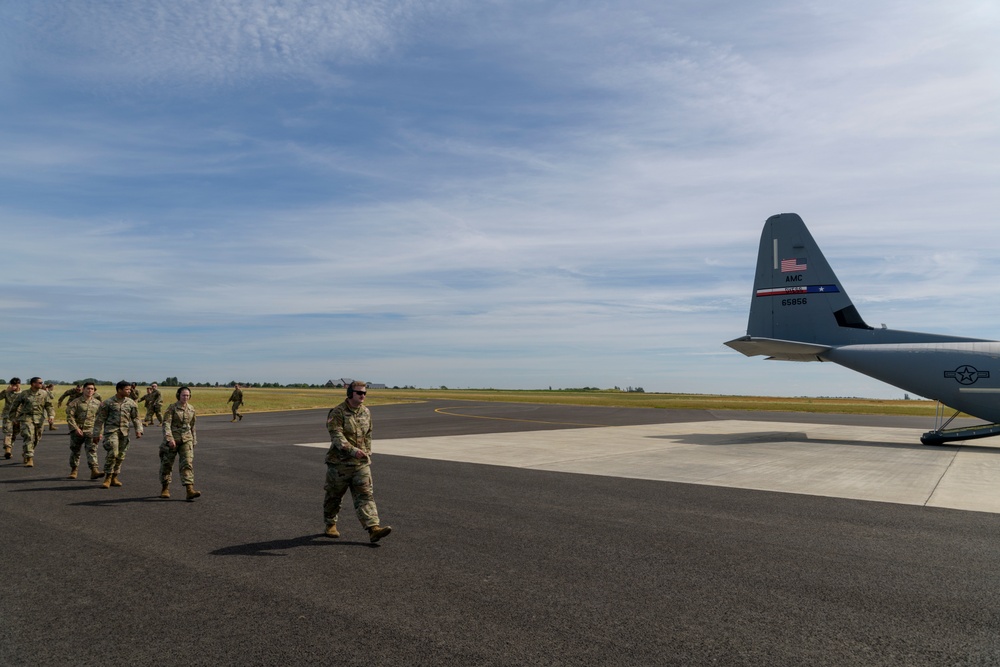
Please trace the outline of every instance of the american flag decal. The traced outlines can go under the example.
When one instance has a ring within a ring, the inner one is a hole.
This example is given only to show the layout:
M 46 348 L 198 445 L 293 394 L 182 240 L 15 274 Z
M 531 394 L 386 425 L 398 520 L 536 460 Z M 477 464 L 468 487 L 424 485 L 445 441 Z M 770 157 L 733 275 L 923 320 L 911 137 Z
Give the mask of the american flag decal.
M 781 272 L 799 272 L 807 270 L 806 258 L 794 258 L 792 259 L 782 259 L 780 264 Z

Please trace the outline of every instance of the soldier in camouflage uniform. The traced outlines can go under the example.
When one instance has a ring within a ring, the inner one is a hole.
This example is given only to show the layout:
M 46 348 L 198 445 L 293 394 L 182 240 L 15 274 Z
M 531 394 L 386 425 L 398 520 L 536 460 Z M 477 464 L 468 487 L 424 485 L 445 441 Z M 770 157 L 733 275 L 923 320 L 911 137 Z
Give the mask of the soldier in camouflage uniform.
M 146 400 L 147 410 L 146 419 L 149 425 L 153 424 L 154 418 L 158 419 L 160 425 L 164 424 L 164 416 L 162 413 L 163 398 L 156 382 L 151 384 L 149 393 L 147 395 Z
M 99 443 L 103 435 L 105 439 L 104 447 L 107 452 L 104 467 L 105 479 L 101 487 L 106 489 L 112 486 L 120 487 L 123 483 L 118 479 L 129 444 L 129 428 L 133 425 L 138 439 L 144 434 L 139 416 L 137 404 L 130 397 L 131 387 L 127 381 L 119 381 L 116 386 L 116 394 L 102 403 L 97 413 L 92 433 L 94 444 Z
M 30 388 L 19 393 L 11 408 L 10 419 L 20 425 L 23 443 L 23 460 L 25 467 L 34 467 L 34 451 L 41 439 L 46 419 L 51 427 L 54 418 L 53 399 L 49 392 L 44 389 L 42 378 L 35 377 L 30 380 Z
M 48 430 L 56 430 L 56 427 L 54 426 L 55 408 L 54 384 L 52 383 L 45 384 L 45 388 L 51 400 L 47 414 L 48 420 Z
M 68 399 L 69 403 L 83 395 L 83 390 L 82 385 L 78 384 L 62 393 L 57 403 L 57 407 L 61 407 L 64 400 Z
M 2 412 L 2 427 L 4 442 L 4 458 L 9 460 L 12 456 L 12 441 L 18 434 L 20 429 L 17 423 L 10 419 L 10 410 L 16 397 L 20 392 L 20 379 L 13 376 L 8 387 L 0 392 L 0 400 L 4 401 L 4 408 Z
M 232 422 L 241 421 L 243 415 L 238 412 L 239 408 L 243 403 L 243 394 L 239 383 L 234 383 L 234 389 L 230 397 L 227 401 L 227 403 L 232 403 Z
M 374 500 L 370 466 L 372 422 L 369 410 L 363 404 L 367 391 L 366 382 L 352 381 L 347 387 L 347 399 L 328 413 L 327 426 L 331 439 L 331 445 L 326 456 L 327 470 L 324 505 L 325 534 L 330 537 L 340 537 L 337 522 L 343 496 L 350 489 L 356 513 L 363 526 L 368 531 L 371 543 L 377 542 L 391 532 L 391 526 L 381 526 Z
M 97 479 L 104 476 L 98 467 L 97 445 L 92 436 L 92 431 L 101 402 L 95 397 L 96 385 L 88 382 L 82 387 L 80 396 L 71 400 L 68 404 L 66 410 L 66 418 L 69 429 L 70 448 L 71 452 L 70 458 L 71 472 L 68 479 L 76 479 L 81 455 L 81 449 L 86 448 L 87 459 L 91 472 L 91 480 Z
M 189 402 L 191 391 L 189 387 L 180 387 L 176 393 L 178 401 L 168 407 L 162 423 L 164 438 L 159 450 L 161 463 L 160 468 L 160 476 L 162 487 L 160 498 L 170 498 L 169 488 L 174 460 L 179 456 L 179 471 L 186 490 L 186 499 L 190 501 L 201 496 L 200 492 L 194 489 L 193 459 L 195 446 L 197 442 L 196 427 L 196 412 Z
M 150 415 L 151 407 L 149 401 L 152 390 L 152 387 L 147 387 L 146 394 L 136 399 L 135 398 L 137 405 L 141 404 L 145 404 L 145 415 L 143 418 L 143 425 L 146 426 L 151 424 Z

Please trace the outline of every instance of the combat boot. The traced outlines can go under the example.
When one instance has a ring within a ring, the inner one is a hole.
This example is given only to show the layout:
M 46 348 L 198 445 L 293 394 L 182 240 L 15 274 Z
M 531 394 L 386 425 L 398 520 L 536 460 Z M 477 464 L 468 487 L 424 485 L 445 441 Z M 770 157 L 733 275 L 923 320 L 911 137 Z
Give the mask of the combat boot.
M 112 474 L 111 479 L 110 485 L 116 487 L 121 487 L 123 486 L 122 482 L 118 479 L 118 474 Z
M 383 526 L 377 525 L 368 528 L 370 538 L 370 542 L 374 543 L 390 534 L 391 530 L 392 530 L 390 526 Z
M 111 473 L 105 473 L 105 478 L 101 485 L 101 488 L 109 489 L 111 485 L 112 475 Z
M 195 490 L 193 484 L 185 484 L 186 492 L 186 500 L 192 500 L 201 496 L 200 492 Z
M 101 478 L 104 474 L 95 466 L 91 466 L 91 472 L 90 479 L 93 480 Z
M 12 458 L 12 447 L 9 445 L 5 445 L 4 450 L 4 459 L 8 459 Z
M 159 497 L 162 498 L 170 498 L 169 483 L 163 483 L 161 493 Z
M 333 538 L 339 538 L 340 534 L 337 528 L 336 523 L 327 527 L 325 531 L 325 536 Z
M 77 467 L 73 467 L 68 477 L 68 479 L 77 479 L 78 472 L 78 468 Z
M 24 467 L 34 467 L 33 458 L 31 458 L 25 457 Z

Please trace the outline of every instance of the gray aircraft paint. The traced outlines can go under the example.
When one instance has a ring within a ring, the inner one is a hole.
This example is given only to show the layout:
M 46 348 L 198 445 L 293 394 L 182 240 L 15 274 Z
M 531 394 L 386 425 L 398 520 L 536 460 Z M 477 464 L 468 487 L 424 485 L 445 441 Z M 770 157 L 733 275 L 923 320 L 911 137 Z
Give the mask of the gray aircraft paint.
M 926 398 L 933 399 L 987 421 L 1000 422 L 1000 341 L 870 327 L 861 317 L 800 217 L 792 212 L 769 217 L 762 232 L 746 336 L 724 343 L 747 356 L 763 355 L 776 360 L 832 362 Z

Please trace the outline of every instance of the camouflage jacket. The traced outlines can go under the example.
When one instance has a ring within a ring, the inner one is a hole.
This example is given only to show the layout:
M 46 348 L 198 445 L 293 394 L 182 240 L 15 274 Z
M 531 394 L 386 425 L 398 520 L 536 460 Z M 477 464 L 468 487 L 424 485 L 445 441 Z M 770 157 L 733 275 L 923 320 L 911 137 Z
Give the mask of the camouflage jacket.
M 157 389 L 153 389 L 147 396 L 146 399 L 146 403 L 148 407 L 155 408 L 161 407 L 163 403 L 162 393 Z
M 241 389 L 234 389 L 230 397 L 227 401 L 227 403 L 234 403 L 234 405 L 238 405 L 243 403 L 243 394 Z
M 143 431 L 137 403 L 130 398 L 126 397 L 120 400 L 115 396 L 104 401 L 98 410 L 93 427 L 92 436 L 97 437 L 115 432 L 127 436 L 130 425 L 134 427 L 136 433 L 141 435 Z
M 49 392 L 43 389 L 36 391 L 26 389 L 19 393 L 15 399 L 9 414 L 10 419 L 14 421 L 30 421 L 34 423 L 39 423 L 54 416 L 53 400 Z
M 189 404 L 183 408 L 179 402 L 175 402 L 168 407 L 163 417 L 163 426 L 164 442 L 187 443 L 197 445 L 196 426 L 196 410 Z
M 6 419 L 8 416 L 15 400 L 21 390 L 14 390 L 8 387 L 0 391 L 0 400 L 4 401 L 4 407 L 2 413 L 2 417 Z
M 370 412 L 366 406 L 362 405 L 352 410 L 349 404 L 345 401 L 329 411 L 326 424 L 331 438 L 331 444 L 326 457 L 326 463 L 341 463 L 353 461 L 358 461 L 355 453 L 360 450 L 370 457 L 372 438 L 372 421 Z
M 69 402 L 71 402 L 82 395 L 83 393 L 82 389 L 77 389 L 76 386 L 65 391 L 59 398 L 57 403 L 60 407 L 65 399 L 69 398 Z
M 97 413 L 101 405 L 101 401 L 94 397 L 89 400 L 85 400 L 83 395 L 70 401 L 66 408 L 66 422 L 72 432 L 79 428 L 86 435 L 90 435 L 95 421 Z

